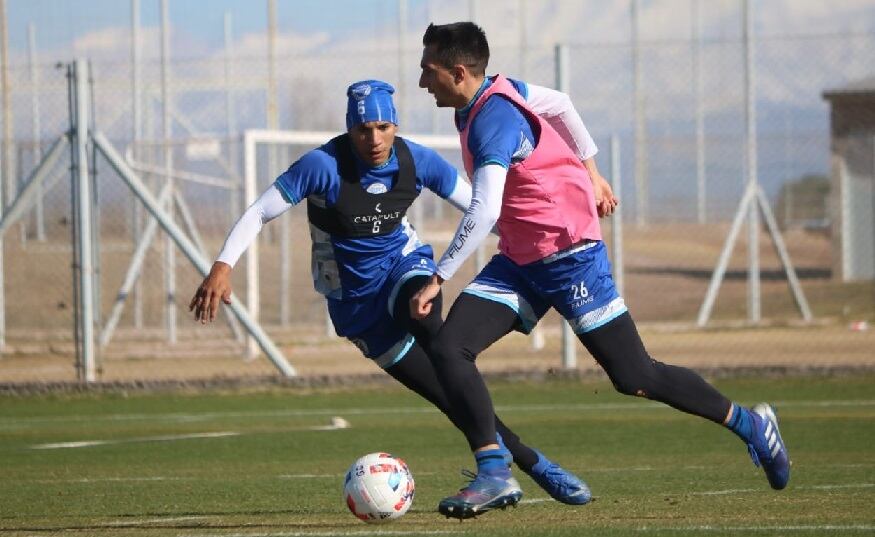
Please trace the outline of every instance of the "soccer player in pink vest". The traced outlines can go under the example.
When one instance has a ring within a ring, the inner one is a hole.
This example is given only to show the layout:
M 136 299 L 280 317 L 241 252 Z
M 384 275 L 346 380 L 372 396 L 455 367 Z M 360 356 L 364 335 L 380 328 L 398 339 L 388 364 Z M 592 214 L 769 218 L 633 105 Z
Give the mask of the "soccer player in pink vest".
M 612 213 L 617 201 L 591 159 L 596 149 L 566 94 L 500 76 L 485 76 L 490 51 L 484 32 L 472 22 L 446 24 L 429 26 L 424 35 L 419 85 L 434 96 L 437 107 L 453 107 L 466 170 L 472 182 L 472 201 L 430 281 L 410 299 L 412 317 L 428 315 L 444 281 L 450 278 L 495 226 L 499 234 L 499 251 L 457 298 L 429 351 L 440 380 L 458 418 L 476 460 L 478 473 L 465 488 L 439 502 L 439 511 L 448 517 L 468 518 L 497 507 L 516 504 L 523 495 L 497 439 L 492 401 L 475 363 L 477 355 L 513 329 L 527 334 L 552 306 L 572 325 L 575 333 L 621 393 L 648 398 L 726 426 L 745 442 L 754 463 L 763 467 L 771 487 L 782 490 L 789 480 L 790 464 L 773 409 L 764 402 L 748 409 L 731 401 L 691 370 L 654 361 L 647 353 L 630 314 L 614 286 L 598 218 Z

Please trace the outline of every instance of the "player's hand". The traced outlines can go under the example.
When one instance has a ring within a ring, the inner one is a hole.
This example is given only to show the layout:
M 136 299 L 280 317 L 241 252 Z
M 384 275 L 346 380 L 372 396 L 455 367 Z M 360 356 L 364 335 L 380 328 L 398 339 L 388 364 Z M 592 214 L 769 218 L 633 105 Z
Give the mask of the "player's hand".
M 597 210 L 599 217 L 603 217 L 610 216 L 614 211 L 619 201 L 614 195 L 611 186 L 604 177 L 597 173 L 593 173 L 591 179 L 593 184 Z
M 410 298 L 410 314 L 413 319 L 421 320 L 430 314 L 433 306 L 432 300 L 440 293 L 442 280 L 438 275 L 433 275 L 429 281 L 416 293 Z
M 230 304 L 232 291 L 230 275 L 232 267 L 225 263 L 217 261 L 213 265 L 209 274 L 203 281 L 196 291 L 189 305 L 189 310 L 194 312 L 195 320 L 202 323 L 211 322 L 215 319 L 220 303 Z

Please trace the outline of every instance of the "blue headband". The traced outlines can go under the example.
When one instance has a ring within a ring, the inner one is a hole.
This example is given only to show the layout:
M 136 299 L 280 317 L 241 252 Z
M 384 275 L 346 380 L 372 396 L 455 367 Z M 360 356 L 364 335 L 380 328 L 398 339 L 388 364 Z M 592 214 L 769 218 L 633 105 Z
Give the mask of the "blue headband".
M 346 118 L 347 130 L 358 124 L 374 121 L 385 121 L 397 124 L 397 116 L 392 98 L 395 88 L 388 83 L 376 80 L 367 80 L 353 83 L 347 90 L 348 104 Z

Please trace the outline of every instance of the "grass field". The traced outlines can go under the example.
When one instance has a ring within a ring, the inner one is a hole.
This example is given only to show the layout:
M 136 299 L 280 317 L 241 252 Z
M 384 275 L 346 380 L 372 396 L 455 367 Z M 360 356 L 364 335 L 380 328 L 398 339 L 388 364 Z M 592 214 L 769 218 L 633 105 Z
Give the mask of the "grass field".
M 241 393 L 3 397 L 0 405 L 0 535 L 243 536 L 488 535 L 875 535 L 875 376 L 806 377 L 721 380 L 717 386 L 741 402 L 754 403 L 766 397 L 778 407 L 783 435 L 795 465 L 788 490 L 772 492 L 760 470 L 752 466 L 742 442 L 720 427 L 649 402 L 617 395 L 606 382 L 553 381 L 544 383 L 495 384 L 493 392 L 499 413 L 521 436 L 588 480 L 597 501 L 585 507 L 568 507 L 550 500 L 530 479 L 518 472 L 525 494 L 521 506 L 460 523 L 437 515 L 437 501 L 463 484 L 459 470 L 472 464 L 462 438 L 441 415 L 407 392 L 384 385 L 320 392 L 287 389 Z M 400 520 L 383 526 L 368 526 L 353 518 L 341 500 L 342 474 L 359 455 L 380 449 L 406 459 L 418 484 L 412 510 Z M 345 417 L 353 425 L 346 430 L 326 427 L 333 415 Z

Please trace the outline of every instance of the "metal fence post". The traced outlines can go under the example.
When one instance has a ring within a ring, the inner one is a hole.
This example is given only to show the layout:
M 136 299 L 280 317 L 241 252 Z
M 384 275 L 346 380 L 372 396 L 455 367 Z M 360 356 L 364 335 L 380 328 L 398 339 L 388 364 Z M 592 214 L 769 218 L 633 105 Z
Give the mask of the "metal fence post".
M 87 149 L 89 113 L 88 84 L 88 61 L 77 59 L 74 66 L 75 88 L 75 148 L 74 187 L 77 193 L 76 213 L 78 262 L 79 311 L 77 328 L 80 335 L 81 361 L 79 372 L 79 381 L 90 382 L 96 381 L 96 374 L 94 344 L 94 314 L 92 230 L 90 179 L 89 174 Z
M 570 94 L 570 63 L 568 45 L 562 44 L 557 44 L 554 49 L 555 79 L 555 86 L 557 90 L 567 94 Z M 573 369 L 577 367 L 576 341 L 575 335 L 568 322 L 563 319 L 561 322 L 561 329 L 562 367 L 566 369 Z
M 623 217 L 621 170 L 621 153 L 619 135 L 613 134 L 610 141 L 611 163 L 610 169 L 612 189 L 615 197 L 622 202 L 615 207 L 611 222 L 611 235 L 614 282 L 619 294 L 623 297 L 625 275 L 623 254 L 624 250 L 623 243 L 622 221 Z

